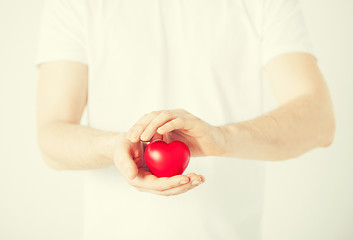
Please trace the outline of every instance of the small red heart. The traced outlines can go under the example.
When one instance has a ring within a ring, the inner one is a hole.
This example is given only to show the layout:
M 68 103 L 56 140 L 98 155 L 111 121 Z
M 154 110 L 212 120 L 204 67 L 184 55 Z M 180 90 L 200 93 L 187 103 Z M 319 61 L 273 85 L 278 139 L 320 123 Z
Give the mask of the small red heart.
M 145 147 L 144 157 L 146 164 L 149 169 L 155 176 L 160 177 L 169 177 L 182 174 L 188 165 L 190 158 L 190 152 L 188 146 L 182 142 L 178 141 L 171 142 L 170 145 L 161 140 L 155 140 L 147 145 L 146 149 Z

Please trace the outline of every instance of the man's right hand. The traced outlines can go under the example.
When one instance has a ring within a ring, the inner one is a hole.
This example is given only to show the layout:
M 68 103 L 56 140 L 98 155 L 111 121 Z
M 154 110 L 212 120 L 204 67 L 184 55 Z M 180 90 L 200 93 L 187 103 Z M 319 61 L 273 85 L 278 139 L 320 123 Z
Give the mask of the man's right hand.
M 127 182 L 138 190 L 144 192 L 149 192 L 155 194 L 167 196 L 176 195 L 186 192 L 196 187 L 205 181 L 205 178 L 201 175 L 193 173 L 185 175 L 178 175 L 171 177 L 165 177 L 159 178 L 154 175 L 144 167 L 143 155 L 142 153 L 143 149 L 140 144 L 140 142 L 134 143 L 128 140 L 125 133 L 122 133 L 117 136 L 113 155 L 114 163 L 127 180 Z
M 168 178 L 158 178 L 147 170 L 143 168 L 142 155 L 142 149 L 139 142 L 133 143 L 126 139 L 126 133 L 118 133 L 108 132 L 80 125 L 82 114 L 87 103 L 88 95 L 88 66 L 79 62 L 67 61 L 55 61 L 41 64 L 37 95 L 37 111 L 38 139 L 40 148 L 45 162 L 51 167 L 55 169 L 78 170 L 103 168 L 115 164 L 126 178 L 128 183 L 139 190 L 168 196 L 183 193 L 195 187 L 199 184 L 204 181 L 203 177 L 195 174 L 181 175 Z

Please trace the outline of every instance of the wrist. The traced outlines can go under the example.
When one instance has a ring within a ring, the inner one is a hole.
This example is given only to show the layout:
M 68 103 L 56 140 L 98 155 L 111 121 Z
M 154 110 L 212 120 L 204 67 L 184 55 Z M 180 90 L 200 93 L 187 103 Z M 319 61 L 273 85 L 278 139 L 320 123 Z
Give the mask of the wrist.
M 101 156 L 106 159 L 109 159 L 113 164 L 114 152 L 114 151 L 119 141 L 121 141 L 122 136 L 123 138 L 123 133 L 119 133 L 109 132 L 107 133 L 105 133 L 104 136 L 102 136 L 98 137 L 97 141 L 98 151 Z
M 212 146 L 211 156 L 218 156 L 222 157 L 227 155 L 228 146 L 229 140 L 229 134 L 226 126 L 217 126 L 213 128 L 215 129 L 213 137 L 214 141 L 214 145 Z
M 234 146 L 233 141 L 234 143 L 234 138 L 237 134 L 235 133 L 238 132 L 237 125 L 235 124 L 231 124 L 227 125 L 219 126 L 219 129 L 221 133 L 222 137 L 223 140 L 220 142 L 224 143 L 222 145 L 222 151 L 220 156 L 225 157 L 229 157 L 233 155 L 234 150 Z

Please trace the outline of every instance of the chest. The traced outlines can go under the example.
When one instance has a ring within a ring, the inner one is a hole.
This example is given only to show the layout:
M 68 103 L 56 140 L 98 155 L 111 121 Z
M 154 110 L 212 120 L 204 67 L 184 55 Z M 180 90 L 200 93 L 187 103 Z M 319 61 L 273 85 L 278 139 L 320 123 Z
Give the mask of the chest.
M 249 46 L 256 44 L 258 37 L 256 31 L 256 24 L 249 14 L 248 10 L 241 0 L 180 0 L 176 1 L 168 0 L 153 0 L 149 1 L 133 0 L 107 0 L 103 1 L 91 1 L 87 10 L 86 25 L 88 54 L 91 64 L 98 65 L 99 69 L 113 67 L 108 63 L 118 63 L 126 68 L 130 65 L 143 65 L 147 62 L 153 62 L 168 61 L 173 67 L 207 61 L 214 66 L 230 67 L 241 66 L 245 55 L 248 55 Z

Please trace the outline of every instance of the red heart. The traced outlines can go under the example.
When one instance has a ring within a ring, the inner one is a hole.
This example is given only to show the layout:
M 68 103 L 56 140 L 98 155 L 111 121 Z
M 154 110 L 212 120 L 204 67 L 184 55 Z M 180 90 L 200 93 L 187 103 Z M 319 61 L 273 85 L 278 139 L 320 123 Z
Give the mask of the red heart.
M 178 141 L 171 142 L 170 145 L 161 140 L 155 140 L 147 145 L 146 149 L 145 147 L 144 157 L 146 164 L 149 169 L 155 176 L 160 177 L 169 177 L 182 174 L 188 165 L 190 158 L 190 152 L 188 146 L 182 142 Z

